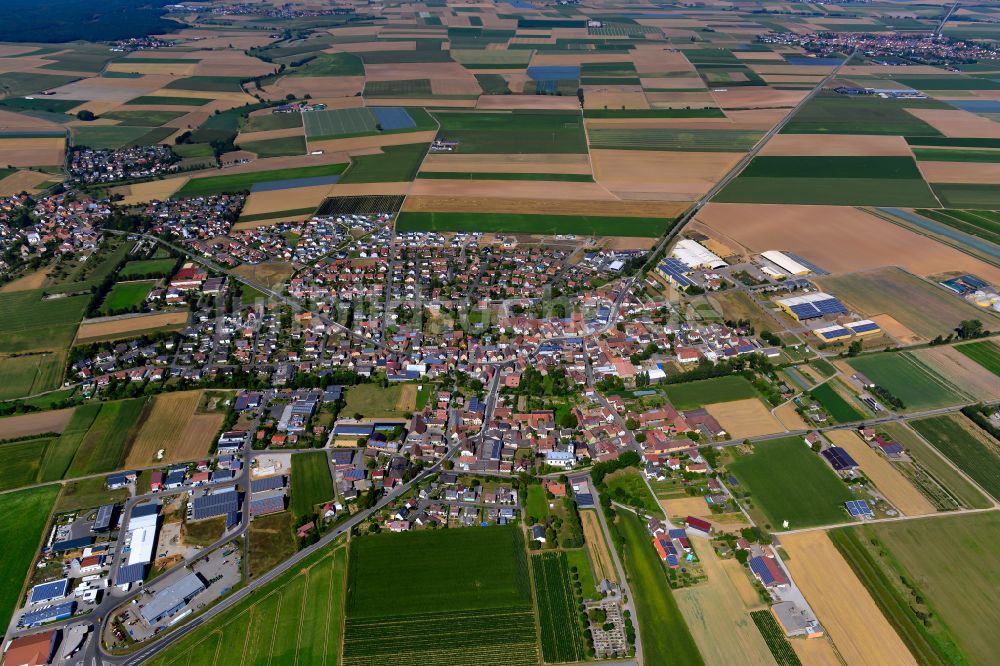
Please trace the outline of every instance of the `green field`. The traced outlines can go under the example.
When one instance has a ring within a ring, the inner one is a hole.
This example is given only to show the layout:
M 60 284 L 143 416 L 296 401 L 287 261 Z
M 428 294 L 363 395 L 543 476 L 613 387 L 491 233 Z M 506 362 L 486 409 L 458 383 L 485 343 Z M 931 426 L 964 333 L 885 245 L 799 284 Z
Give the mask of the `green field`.
M 799 134 L 873 134 L 927 136 L 940 136 L 940 132 L 906 111 L 907 108 L 951 108 L 943 103 L 932 100 L 893 100 L 864 96 L 846 96 L 829 91 L 825 91 L 809 101 L 782 130 L 782 133 Z
M 120 121 L 119 125 L 124 126 L 157 127 L 162 125 L 185 114 L 185 112 L 160 110 L 156 111 L 151 110 L 147 111 L 127 111 L 113 111 L 102 114 L 101 117 L 115 119 Z
M 298 112 L 292 113 L 265 113 L 261 115 L 252 115 L 247 120 L 243 131 L 250 132 L 269 131 L 273 130 L 297 128 L 303 126 L 302 118 L 302 114 Z
M 409 182 L 415 178 L 428 148 L 428 144 L 408 144 L 395 146 L 385 146 L 382 153 L 352 157 L 351 165 L 344 174 L 339 183 Z
M 166 89 L 172 89 L 194 91 L 241 92 L 242 88 L 240 81 L 241 77 L 223 76 L 189 76 L 191 77 L 182 78 L 171 81 L 163 87 Z
M 648 664 L 702 664 L 703 660 L 668 584 L 663 566 L 655 551 L 643 520 L 629 510 L 617 511 L 617 520 L 610 526 L 619 536 L 612 539 L 620 551 L 636 610 L 636 616 L 632 622 L 637 622 L 641 639 L 644 661 Z
M 719 108 L 713 107 L 705 108 L 681 108 L 659 109 L 587 109 L 583 112 L 585 118 L 603 119 L 628 118 L 724 118 L 725 114 Z
M 467 231 L 516 233 L 550 235 L 569 234 L 604 236 L 658 237 L 670 226 L 671 220 L 666 218 L 622 217 L 608 217 L 568 215 L 485 213 L 419 212 L 404 212 L 399 214 L 396 224 L 397 231 Z
M 307 76 L 311 77 L 324 76 L 364 76 L 364 67 L 362 61 L 355 55 L 348 53 L 318 53 L 313 59 L 301 66 L 292 70 L 289 76 L 300 77 Z
M 993 163 L 1000 162 L 1000 151 L 922 148 L 918 147 L 912 149 L 917 160 L 924 161 L 965 162 L 982 163 Z
M 801 662 L 793 648 L 786 638 L 783 630 L 771 612 L 767 610 L 759 610 L 750 612 L 751 617 L 768 647 L 778 666 L 801 666 Z
M 679 151 L 694 152 L 744 152 L 750 150 L 762 136 L 763 132 L 725 130 L 650 128 L 634 129 L 630 128 L 591 128 L 589 132 L 591 148 Z
M 440 112 L 433 114 L 441 125 L 441 136 L 459 142 L 456 153 L 497 153 L 504 154 L 527 153 L 587 153 L 587 144 L 581 114 L 575 113 L 515 112 L 508 113 L 482 112 Z
M 1000 377 L 1000 346 L 995 341 L 989 340 L 954 346 L 956 350 L 968 357 L 994 374 Z
M 895 156 L 839 157 L 787 156 L 759 156 L 754 158 L 742 173 L 741 177 L 794 178 L 800 177 L 819 178 L 867 178 L 890 179 L 921 179 L 921 174 L 913 158 Z
M 931 187 L 943 206 L 947 208 L 995 210 L 1000 209 L 1000 188 L 991 184 L 937 183 L 932 183 Z
M 607 475 L 604 479 L 605 492 L 613 501 L 635 507 L 648 513 L 655 515 L 661 514 L 662 510 L 639 471 L 634 468 L 626 468 Z
M 304 155 L 306 151 L 306 142 L 304 136 L 293 136 L 255 141 L 242 141 L 238 144 L 241 149 L 255 153 L 260 158 L 299 155 Z
M 367 108 L 360 108 L 333 109 L 318 111 L 310 111 L 302 114 L 302 118 L 306 136 L 311 140 L 375 132 L 377 124 L 374 114 Z
M 502 75 L 496 74 L 488 74 L 476 73 L 475 77 L 484 94 L 488 95 L 509 94 L 511 92 L 507 81 Z
M 174 196 L 178 198 L 200 196 L 232 192 L 248 191 L 254 184 L 282 180 L 338 175 L 346 169 L 347 164 L 331 164 L 326 165 L 292 168 L 258 172 L 251 172 L 229 175 L 208 177 L 189 180 Z
M 906 410 L 928 409 L 952 405 L 967 401 L 967 397 L 928 367 L 923 364 L 910 353 L 894 353 L 871 354 L 849 360 L 850 365 L 877 385 L 887 390 L 903 402 Z
M 749 503 L 762 512 L 769 521 L 765 528 L 780 530 L 784 521 L 788 520 L 790 529 L 846 522 L 849 518 L 842 503 L 854 498 L 846 484 L 837 477 L 822 458 L 808 447 L 800 437 L 789 437 L 757 443 L 752 454 L 741 456 L 728 465 L 728 471 L 740 481 L 737 491 L 750 492 Z
M 120 270 L 118 274 L 122 279 L 133 279 L 138 278 L 166 276 L 170 274 L 176 264 L 176 260 L 170 258 L 168 259 L 153 259 L 130 261 L 125 264 Z
M 77 324 L 81 319 L 91 298 L 90 294 L 46 299 L 42 290 L 33 290 L 0 294 L 0 353 L 18 353 L 26 351 L 44 349 L 60 349 L 68 347 L 74 336 Z
M 993 588 L 1000 571 L 1000 559 L 996 550 L 987 546 L 1000 537 L 1000 517 L 995 513 L 950 517 L 943 520 L 919 520 L 867 526 L 832 532 L 831 536 L 887 617 L 922 664 L 959 664 L 989 663 L 996 652 L 991 633 L 1000 628 L 1000 613 L 994 599 Z M 924 614 L 924 619 L 916 615 L 917 610 Z
M 0 376 L 4 377 L 0 389 L 0 400 L 18 398 L 57 388 L 61 383 L 63 372 L 64 359 L 62 354 L 55 353 L 41 353 L 0 358 Z
M 575 573 L 578 575 L 581 588 L 581 593 L 585 599 L 598 599 L 602 596 L 597 592 L 597 584 L 589 557 L 588 552 L 586 548 L 575 549 L 562 551 L 566 556 L 571 578 L 575 567 Z
M 157 143 L 176 131 L 174 128 L 160 128 L 120 125 L 86 125 L 73 128 L 75 147 L 84 146 L 97 149 L 106 148 L 110 149 L 122 147 L 128 145 L 141 145 Z
M 39 481 L 44 482 L 59 480 L 66 476 L 80 446 L 101 410 L 101 403 L 88 403 L 76 407 L 68 424 L 59 437 L 49 444 L 45 450 L 42 458 Z
M 334 548 L 324 548 L 312 554 L 290 570 L 160 652 L 147 663 L 151 666 L 166 666 L 186 663 L 225 666 L 235 666 L 243 662 L 244 655 L 252 655 L 251 661 L 278 664 L 337 664 L 340 641 L 347 549 L 341 546 Z
M 593 182 L 593 177 L 588 174 L 525 173 L 496 173 L 474 172 L 420 172 L 419 179 L 426 179 L 473 180 L 508 180 L 578 182 Z
M 101 408 L 92 425 L 80 443 L 78 451 L 68 471 L 68 476 L 78 476 L 110 472 L 121 468 L 126 456 L 133 430 L 146 402 L 144 398 L 132 399 L 102 403 Z
M 708 404 L 741 400 L 760 396 L 752 385 L 745 377 L 735 375 L 721 377 L 690 382 L 666 385 L 663 389 L 672 404 L 679 410 L 696 409 Z
M 578 615 L 576 598 L 572 588 L 568 563 L 564 552 L 549 552 L 532 556 L 531 563 L 533 582 L 540 626 L 542 656 L 546 663 L 581 661 L 585 656 L 584 638 Z
M 291 492 L 290 510 L 298 517 L 307 516 L 317 511 L 316 505 L 333 499 L 332 477 L 326 454 L 320 450 L 313 452 L 296 453 L 292 455 Z
M 548 515 L 548 501 L 545 494 L 545 491 L 541 484 L 532 484 L 528 486 L 525 508 L 527 515 L 532 517 L 537 521 L 539 521 Z
M 402 417 L 406 411 L 412 411 L 413 405 L 400 405 L 400 399 L 405 388 L 400 384 L 393 384 L 384 389 L 375 384 L 358 384 L 347 389 L 345 406 L 341 412 L 346 416 L 352 416 L 357 413 L 365 417 Z
M 520 527 L 489 527 L 377 534 L 351 540 L 346 609 L 343 666 L 359 666 L 377 663 L 430 666 L 523 665 L 538 664 L 538 649 L 527 561 Z
M 143 281 L 119 282 L 115 284 L 106 296 L 100 307 L 99 313 L 103 315 L 123 311 L 143 304 L 152 289 L 156 285 L 156 281 Z
M 400 80 L 366 81 L 363 94 L 367 98 L 424 98 L 433 96 L 430 79 L 407 79 Z
M 832 386 L 829 381 L 811 390 L 810 396 L 819 403 L 827 412 L 832 420 L 837 423 L 853 422 L 862 420 L 864 416 L 861 412 L 843 398 Z
M 55 484 L 41 487 L 0 495 L 0 537 L 7 546 L 4 557 L 0 561 L 0 580 L 5 581 L 0 588 L 0 622 L 9 623 L 12 614 L 20 599 L 21 590 L 28 570 L 41 544 L 41 537 L 59 489 Z
M 131 105 L 152 105 L 175 106 L 202 106 L 213 100 L 209 98 L 182 97 L 172 96 L 154 96 L 150 95 L 137 97 L 125 103 L 126 106 Z
M 41 464 L 46 448 L 55 442 L 58 438 L 38 438 L 0 444 L 0 458 L 5 462 L 0 473 L 0 492 L 37 483 Z
M 923 216 L 971 235 L 978 237 L 1000 245 L 1000 211 L 984 210 L 976 210 L 920 209 L 915 212 Z
M 982 431 L 963 415 L 956 414 L 909 421 L 909 425 L 949 460 L 977 483 L 988 493 L 995 498 L 1000 498 L 1000 455 L 990 446 L 997 446 L 986 433 Z

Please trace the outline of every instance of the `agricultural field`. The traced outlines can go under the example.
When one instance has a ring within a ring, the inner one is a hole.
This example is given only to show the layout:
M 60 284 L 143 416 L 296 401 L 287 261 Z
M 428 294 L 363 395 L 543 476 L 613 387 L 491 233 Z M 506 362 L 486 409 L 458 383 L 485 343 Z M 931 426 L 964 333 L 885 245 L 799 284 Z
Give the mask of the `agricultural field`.
M 298 547 L 293 528 L 293 516 L 289 511 L 255 517 L 250 525 L 249 536 L 250 548 L 248 562 L 249 576 L 255 577 L 267 572 L 295 553 Z
M 290 509 L 296 517 L 309 516 L 317 511 L 317 505 L 334 498 L 331 472 L 326 453 L 319 451 L 315 452 L 296 453 L 292 455 L 291 494 L 291 500 Z
M 579 661 L 585 657 L 585 643 L 566 556 L 564 552 L 551 552 L 531 556 L 532 577 L 541 631 L 541 650 L 544 661 L 549 663 Z
M 814 388 L 810 393 L 810 397 L 818 402 L 826 411 L 834 422 L 843 423 L 861 421 L 865 415 L 841 396 L 833 387 L 833 379 Z
M 712 130 L 704 129 L 624 128 L 594 127 L 589 130 L 590 144 L 591 149 L 643 150 L 679 151 L 684 152 L 745 152 L 750 150 L 762 136 L 761 132 L 718 129 Z
M 888 391 L 903 402 L 905 410 L 916 410 L 937 408 L 966 402 L 969 398 L 958 389 L 917 359 L 912 353 L 894 353 L 872 354 L 850 360 L 849 364 L 877 385 Z
M 670 220 L 665 218 L 621 217 L 599 217 L 595 216 L 493 213 L 423 212 L 410 211 L 401 213 L 398 217 L 396 227 L 398 231 L 457 231 L 538 234 L 543 235 L 572 234 L 602 236 L 657 237 L 670 226 Z
M 396 146 L 385 146 L 381 154 L 363 155 L 352 158 L 351 165 L 338 182 L 342 184 L 385 182 L 401 182 L 413 180 L 428 149 L 428 144 L 407 144 Z
M 587 551 L 594 573 L 595 579 L 599 581 L 607 579 L 613 582 L 618 582 L 618 575 L 613 562 L 612 557 L 597 515 L 595 510 L 582 510 L 580 515 Z
M 199 178 L 192 178 L 174 195 L 178 197 L 185 197 L 202 196 L 214 194 L 248 191 L 256 184 L 277 181 L 338 175 L 344 172 L 348 165 L 344 163 L 326 165 L 279 169 L 268 171 L 245 172 L 237 174 Z
M 971 421 L 961 414 L 954 414 L 913 420 L 908 422 L 911 427 L 929 443 L 995 499 L 1000 497 L 1000 445 Z
M 718 403 L 757 398 L 759 394 L 750 382 L 742 376 L 733 375 L 722 377 L 683 383 L 665 385 L 664 391 L 674 407 L 679 410 L 685 410 L 696 409 L 707 404 Z
M 147 466 L 159 461 L 165 463 L 194 460 L 207 455 L 214 443 L 214 439 L 222 424 L 225 414 L 218 406 L 211 408 L 203 406 L 212 394 L 198 390 L 160 394 L 152 398 L 143 415 L 142 423 L 135 436 L 126 461 L 127 466 Z M 165 451 L 162 458 L 157 457 L 160 450 Z
M 0 589 L 0 620 L 9 624 L 12 613 L 19 601 L 26 574 L 40 547 L 44 529 L 60 488 L 54 484 L 0 495 L 0 536 L 8 546 L 0 564 L 0 580 L 4 581 Z
M 59 353 L 39 353 L 0 357 L 0 375 L 5 379 L 0 389 L 0 400 L 4 400 L 31 395 L 56 388 L 61 384 L 64 362 L 63 355 Z
M 934 100 L 888 100 L 877 98 L 841 96 L 831 91 L 825 91 L 808 102 L 781 131 L 787 134 L 879 134 L 909 136 L 940 136 L 939 132 L 931 126 L 908 112 L 907 108 L 943 108 Z
M 925 217 L 963 232 L 995 243 L 1000 244 L 1000 211 L 976 210 L 920 209 L 915 212 Z M 1000 160 L 1000 151 L 988 151 L 990 155 L 995 156 Z
M 738 479 L 741 484 L 733 491 L 749 493 L 744 502 L 752 512 L 758 512 L 766 518 L 765 529 L 781 530 L 785 520 L 790 529 L 846 522 L 849 518 L 843 503 L 855 498 L 844 482 L 839 479 L 820 456 L 812 451 L 799 436 L 757 443 L 752 453 L 739 456 L 727 466 L 728 471 Z
M 76 325 L 81 319 L 90 300 L 90 296 L 69 296 L 61 298 L 46 298 L 41 290 L 7 293 L 0 293 L 0 353 L 18 353 L 37 350 L 54 350 L 66 348 L 72 340 Z
M 132 399 L 102 403 L 99 411 L 78 445 L 77 451 L 67 473 L 68 476 L 79 476 L 109 472 L 122 468 L 130 445 L 135 436 L 135 429 L 147 400 L 143 398 Z
M 440 134 L 449 140 L 458 142 L 457 153 L 490 153 L 505 154 L 528 153 L 587 153 L 587 147 L 582 118 L 579 113 L 544 113 L 516 111 L 512 113 L 472 112 L 439 112 L 434 115 L 441 126 Z
M 769 610 L 759 610 L 749 613 L 778 666 L 800 666 L 801 662 L 774 616 Z
M 0 440 L 14 439 L 56 433 L 61 433 L 66 430 L 76 411 L 72 408 L 58 410 L 28 413 L 0 418 Z
M 344 666 L 356 666 L 389 660 L 398 664 L 472 666 L 476 664 L 525 666 L 539 662 L 527 559 L 519 527 L 490 527 L 486 528 L 387 533 L 357 538 L 351 541 L 343 661 Z M 488 560 L 489 566 L 471 566 Z
M 1000 377 L 1000 346 L 994 341 L 981 341 L 955 346 L 954 349 L 971 359 L 994 374 Z
M 155 281 L 134 281 L 130 282 L 119 282 L 115 284 L 106 296 L 100 307 L 99 314 L 106 315 L 138 307 L 143 303 L 156 283 Z
M 122 279 L 138 279 L 150 277 L 160 277 L 169 275 L 173 270 L 177 260 L 169 259 L 151 259 L 131 261 L 127 262 L 120 270 L 118 274 Z
M 342 630 L 344 584 L 347 568 L 347 548 L 341 545 L 321 549 L 308 557 L 295 567 L 159 653 L 148 662 L 151 666 L 169 666 L 186 663 L 193 659 L 208 666 L 232 666 L 253 664 L 264 658 L 278 663 L 337 664 Z

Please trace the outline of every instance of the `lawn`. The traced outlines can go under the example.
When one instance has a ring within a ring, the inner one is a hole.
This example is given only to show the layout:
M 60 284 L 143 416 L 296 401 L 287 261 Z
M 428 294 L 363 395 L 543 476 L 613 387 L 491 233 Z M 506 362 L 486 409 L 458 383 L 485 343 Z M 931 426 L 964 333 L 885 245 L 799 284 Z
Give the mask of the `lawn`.
M 331 473 L 326 454 L 321 451 L 297 453 L 292 455 L 291 492 L 291 501 L 290 508 L 296 517 L 312 515 L 316 510 L 316 506 L 333 498 L 333 490 Z
M 532 577 L 539 617 L 542 655 L 545 662 L 550 663 L 580 661 L 585 657 L 584 639 L 577 609 L 577 603 L 571 580 L 566 554 L 562 552 L 548 552 L 535 555 L 531 558 Z
M 92 425 L 83 438 L 67 475 L 76 476 L 104 473 L 120 469 L 125 459 L 128 447 L 133 437 L 133 430 L 146 402 L 145 398 L 132 399 L 103 403 Z
M 428 666 L 520 665 L 537 664 L 538 650 L 527 560 L 521 530 L 516 527 L 490 527 L 376 534 L 352 539 L 350 550 L 343 666 L 358 666 L 376 663 L 410 664 Z
M 129 496 L 129 489 L 108 490 L 105 484 L 105 477 L 101 476 L 70 481 L 64 484 L 62 491 L 56 503 L 55 509 L 57 513 L 93 508 L 108 503 L 117 503 L 125 501 Z
M 702 664 L 703 660 L 669 586 L 662 564 L 657 556 L 643 521 L 630 511 L 619 510 L 617 520 L 610 526 L 620 537 L 613 539 L 619 546 L 637 615 L 632 621 L 638 623 L 645 664 Z
M 249 191 L 254 184 L 266 182 L 338 175 L 346 169 L 346 163 L 315 166 L 291 168 L 257 172 L 248 172 L 230 175 L 214 176 L 189 180 L 174 196 L 176 198 L 202 196 L 216 194 Z
M 277 664 L 337 664 L 339 651 L 347 549 L 343 546 L 319 549 L 290 570 L 160 652 L 147 663 L 151 666 L 166 666 L 181 663 L 204 663 L 207 655 L 214 655 L 216 664 L 239 663 L 248 647 L 256 659 Z
M 656 499 L 651 493 L 639 471 L 634 468 L 624 468 L 606 476 L 603 483 L 605 487 L 604 491 L 613 501 L 631 506 L 655 516 L 660 516 L 662 511 Z
M 352 157 L 351 165 L 340 180 L 340 184 L 388 182 L 408 182 L 415 178 L 428 148 L 428 144 L 410 144 L 384 147 L 382 153 Z
M 119 282 L 115 284 L 105 297 L 100 308 L 100 314 L 105 315 L 116 313 L 136 307 L 145 302 L 146 298 L 156 283 L 155 281 L 133 281 L 131 282 Z
M 965 396 L 909 353 L 893 353 L 871 354 L 849 360 L 851 366 L 877 385 L 887 390 L 902 401 L 908 410 L 931 409 L 960 403 L 966 400 Z
M 838 478 L 818 454 L 814 452 L 798 437 L 789 437 L 755 444 L 754 453 L 741 456 L 728 465 L 728 471 L 740 481 L 738 489 L 749 493 L 748 504 L 761 510 L 768 520 L 765 529 L 781 530 L 783 521 L 788 521 L 790 529 L 846 522 L 849 518 L 842 503 L 855 498 L 846 484 Z
M 345 406 L 342 412 L 343 416 L 352 417 L 356 414 L 360 414 L 364 417 L 402 417 L 405 412 L 413 410 L 415 406 L 411 394 L 415 399 L 415 391 L 413 385 L 393 384 L 384 389 L 375 384 L 358 384 L 347 389 Z
M 528 516 L 533 517 L 537 522 L 548 516 L 549 512 L 548 507 L 548 499 L 546 498 L 545 491 L 541 484 L 530 484 L 527 490 L 527 499 L 525 508 Z
M 130 261 L 125 264 L 120 270 L 118 274 L 121 279 L 132 279 L 156 277 L 161 277 L 169 275 L 172 271 L 177 262 L 171 258 L 169 259 L 153 259 Z
M 865 416 L 842 397 L 828 381 L 818 386 L 810 392 L 810 396 L 819 403 L 827 412 L 833 421 L 839 423 L 861 421 Z
M 41 544 L 41 537 L 59 489 L 55 484 L 41 487 L 0 495 L 0 540 L 7 544 L 4 557 L 0 561 L 0 580 L 5 581 L 0 588 L 0 621 L 7 625 L 20 599 L 21 590 L 28 570 Z
M 1000 377 L 1000 346 L 995 341 L 987 340 L 985 341 L 975 342 L 956 346 L 955 349 L 971 359 L 994 374 Z
M 685 410 L 696 409 L 708 404 L 741 400 L 759 397 L 758 393 L 751 383 L 744 377 L 737 375 L 721 377 L 690 382 L 666 385 L 663 389 L 673 406 L 679 410 Z
M 457 231 L 537 234 L 546 235 L 571 234 L 601 236 L 656 237 L 664 233 L 671 223 L 670 218 L 611 217 L 564 215 L 485 213 L 418 212 L 403 212 L 397 217 L 396 230 L 401 231 Z
M 566 550 L 562 551 L 566 556 L 571 575 L 575 572 L 579 577 L 583 597 L 589 599 L 597 599 L 601 596 L 597 591 L 597 584 L 586 547 L 581 549 Z
M 995 498 L 1000 498 L 1000 456 L 994 449 L 996 442 L 963 415 L 955 414 L 908 421 L 909 425 L 956 466 L 977 483 L 988 493 Z
M 587 153 L 587 145 L 580 113 L 552 112 L 514 112 L 510 113 L 474 112 L 439 112 L 434 115 L 441 124 L 441 135 L 447 139 L 459 142 L 456 153 L 497 153 L 502 154 L 525 153 Z
M 292 527 L 293 516 L 289 511 L 271 514 L 254 518 L 250 525 L 249 537 L 250 551 L 248 566 L 251 577 L 260 576 L 291 556 L 296 552 L 297 546 Z

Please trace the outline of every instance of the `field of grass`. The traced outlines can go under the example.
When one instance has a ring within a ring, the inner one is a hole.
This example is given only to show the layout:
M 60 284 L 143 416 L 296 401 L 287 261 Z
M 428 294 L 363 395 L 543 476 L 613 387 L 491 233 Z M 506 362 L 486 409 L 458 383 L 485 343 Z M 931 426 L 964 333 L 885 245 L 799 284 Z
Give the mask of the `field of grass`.
M 910 353 L 896 353 L 872 354 L 849 360 L 850 365 L 877 385 L 887 390 L 901 400 L 905 405 L 904 409 L 915 410 L 936 408 L 961 403 L 967 398 L 945 380 L 923 364 Z
M 439 112 L 434 115 L 441 124 L 441 135 L 450 140 L 459 141 L 457 153 L 587 153 L 587 147 L 581 114 L 575 113 L 514 112 L 510 113 L 475 112 Z
M 117 282 L 104 298 L 99 311 L 102 314 L 109 314 L 141 305 L 155 285 L 155 281 L 134 281 L 130 282 Z
M 0 537 L 6 545 L 5 554 L 0 563 L 0 580 L 4 581 L 0 587 L 0 622 L 9 623 L 13 611 L 18 604 L 22 587 L 28 570 L 39 548 L 41 537 L 59 489 L 55 484 L 41 487 L 0 495 Z
M 46 448 L 42 459 L 39 477 L 39 481 L 43 482 L 59 480 L 66 476 L 82 442 L 101 410 L 101 403 L 89 403 L 78 406 L 74 411 L 69 422 L 58 438 Z
M 514 527 L 490 527 L 379 534 L 352 539 L 350 550 L 343 665 L 352 666 L 391 662 L 398 665 L 447 666 L 501 665 L 524 666 L 538 663 L 538 650 L 527 560 L 520 528 Z
M 5 357 L 0 357 L 0 376 L 4 377 L 0 389 L 0 400 L 17 398 L 56 388 L 60 385 L 63 371 L 64 360 L 62 354 L 45 353 Z
M 980 163 L 991 163 L 1000 162 L 1000 152 L 988 150 L 971 150 L 939 148 L 941 149 L 916 147 L 912 149 L 916 158 L 921 161 L 969 162 Z
M 741 482 L 737 490 L 749 492 L 749 504 L 761 511 L 768 520 L 767 529 L 781 530 L 783 521 L 788 520 L 790 529 L 845 522 L 849 519 L 843 503 L 854 498 L 846 484 L 838 478 L 821 457 L 810 449 L 800 437 L 789 437 L 755 444 L 754 453 L 739 457 L 728 465 L 728 471 Z
M 971 235 L 1000 244 L 1000 211 L 976 210 L 919 209 L 916 212 L 923 216 Z M 1000 151 L 996 151 L 999 156 Z
M 569 569 L 565 552 L 549 552 L 532 556 L 531 565 L 533 582 L 541 632 L 541 648 L 544 661 L 548 663 L 579 661 L 585 657 L 584 639 L 577 611 L 577 604 L 571 584 Z
M 5 462 L 0 470 L 0 491 L 10 490 L 16 488 L 36 484 L 44 452 L 58 438 L 39 438 L 35 439 L 0 444 L 0 458 Z
M 432 96 L 431 79 L 407 79 L 401 80 L 367 81 L 364 87 L 364 97 L 369 98 L 424 98 Z
M 991 184 L 939 183 L 932 183 L 931 187 L 943 206 L 947 208 L 994 210 L 1000 209 L 1000 189 Z
M 762 136 L 762 132 L 727 130 L 679 129 L 665 128 L 590 128 L 589 133 L 591 148 L 608 149 L 681 151 L 688 152 L 744 152 L 750 150 Z
M 289 75 L 297 77 L 308 76 L 312 77 L 319 76 L 364 76 L 364 67 L 362 61 L 355 55 L 348 53 L 318 53 L 314 58 L 302 66 L 294 69 Z
M 638 470 L 634 468 L 626 468 L 607 475 L 604 480 L 605 492 L 613 501 L 635 507 L 655 516 L 659 516 L 662 512 L 656 499 L 651 493 L 644 480 Z
M 597 584 L 587 551 L 584 547 L 579 549 L 567 550 L 562 551 L 566 557 L 571 576 L 574 571 L 579 577 L 582 596 L 587 599 L 597 599 L 601 597 L 597 590 Z
M 994 341 L 988 340 L 955 346 L 955 349 L 971 359 L 994 374 L 1000 377 L 1000 346 Z
M 128 489 L 109 491 L 106 486 L 104 476 L 83 479 L 70 481 L 64 484 L 55 506 L 55 511 L 58 513 L 93 508 L 104 504 L 121 502 L 129 497 Z
M 995 499 L 1000 498 L 1000 454 L 996 451 L 997 443 L 963 415 L 956 414 L 913 420 L 908 424 L 933 446 Z
M 78 476 L 115 471 L 123 464 L 132 436 L 132 432 L 145 404 L 145 398 L 132 399 L 103 403 L 100 410 L 86 434 L 84 435 L 68 472 L 68 476 Z
M 758 397 L 758 393 L 751 383 L 744 377 L 735 375 L 683 383 L 665 385 L 663 389 L 673 406 L 679 410 L 686 410 L 695 409 L 708 404 L 741 400 Z
M 293 530 L 293 515 L 288 511 L 253 518 L 250 527 L 249 533 L 250 553 L 248 560 L 248 566 L 251 577 L 259 576 L 269 570 L 295 553 L 297 549 L 297 545 Z
M 424 179 L 473 180 L 519 180 L 542 181 L 578 182 L 593 182 L 593 177 L 588 174 L 522 173 L 494 173 L 472 172 L 420 172 L 419 178 Z
M 304 155 L 306 152 L 306 144 L 304 136 L 294 136 L 292 137 L 285 137 L 255 141 L 246 141 L 239 144 L 240 148 L 257 154 L 259 158 L 299 155 Z
M 333 490 L 331 473 L 326 455 L 323 451 L 293 453 L 292 460 L 291 489 L 291 499 L 290 508 L 294 515 L 298 517 L 310 515 L 316 511 L 316 505 L 333 499 Z
M 115 111 L 104 113 L 101 117 L 119 120 L 119 126 L 157 127 L 186 114 L 181 111 L 153 110 L 145 111 L 126 111 Z
M 428 148 L 428 144 L 407 144 L 403 145 L 384 147 L 381 154 L 353 156 L 351 164 L 338 183 L 408 182 L 414 179 Z
M 306 137 L 312 140 L 375 132 L 377 128 L 377 122 L 373 113 L 367 108 L 348 108 L 346 109 L 333 109 L 318 111 L 310 111 L 302 114 L 302 118 Z
M 528 486 L 527 497 L 525 508 L 528 516 L 532 517 L 537 521 L 539 521 L 548 515 L 548 501 L 545 494 L 545 491 L 541 484 L 532 484 Z
M 839 156 L 835 157 L 793 156 L 759 156 L 754 158 L 742 173 L 740 177 L 769 178 L 831 178 L 922 179 L 921 174 L 913 158 L 900 156 L 860 157 Z
M 865 416 L 857 409 L 843 398 L 833 387 L 829 381 L 811 390 L 810 396 L 819 403 L 827 412 L 832 420 L 839 423 L 861 421 Z
M 292 168 L 209 177 L 189 180 L 174 196 L 177 198 L 247 191 L 255 184 L 274 181 L 316 177 L 338 175 L 346 169 L 347 164 L 337 164 Z
M 719 192 L 717 199 L 724 202 L 777 203 L 819 205 L 853 205 L 922 207 L 937 205 L 930 187 L 917 174 L 917 178 L 897 177 L 828 177 L 812 174 L 803 169 L 799 177 L 787 176 L 770 177 L 749 175 L 746 171 Z M 771 157 L 770 160 L 790 160 L 779 165 L 774 171 L 791 170 L 800 158 L 787 158 Z M 881 159 L 897 159 L 893 158 L 822 158 L 823 163 L 828 160 Z M 827 169 L 820 169 L 818 173 L 839 171 L 841 164 L 836 163 Z M 916 170 L 914 162 L 907 158 L 902 157 Z M 759 168 L 755 173 L 771 169 Z
M 86 295 L 47 299 L 41 290 L 0 294 L 0 353 L 15 353 L 40 349 L 61 349 L 67 347 L 71 341 L 77 324 L 82 317 L 91 297 Z
M 131 261 L 127 262 L 120 270 L 118 274 L 122 279 L 129 279 L 158 276 L 168 276 L 177 262 L 171 258 L 169 259 L 154 259 Z
M 405 412 L 413 410 L 414 406 L 413 401 L 404 396 L 404 390 L 408 393 L 413 389 L 407 389 L 401 384 L 394 384 L 384 389 L 374 384 L 359 384 L 347 389 L 345 406 L 341 413 L 348 418 L 360 413 L 363 417 L 402 417 Z
M 617 521 L 611 525 L 613 532 L 618 532 L 619 538 L 613 538 L 620 548 L 626 575 L 629 581 L 637 616 L 632 621 L 638 623 L 642 646 L 644 662 L 650 664 L 702 664 L 703 660 L 668 584 L 663 567 L 655 551 L 643 521 L 631 511 L 619 510 Z
M 831 91 L 825 91 L 809 101 L 782 130 L 782 133 L 797 134 L 875 134 L 925 136 L 940 136 L 940 132 L 907 112 L 906 108 L 939 108 L 947 106 L 933 100 L 888 100 L 875 97 L 849 96 L 840 95 Z
M 337 664 L 340 640 L 347 549 L 342 546 L 322 549 L 311 555 L 298 565 L 159 653 L 147 663 L 151 666 L 164 666 L 196 662 L 207 666 L 240 664 L 245 657 L 270 663 Z
M 149 143 L 155 143 L 176 131 L 171 128 L 157 128 L 123 125 L 89 125 L 74 127 L 74 145 L 99 149 L 106 148 L 110 149 L 139 144 L 151 137 L 156 138 Z
M 244 129 L 248 132 L 270 131 L 275 130 L 302 127 L 302 114 L 298 112 L 292 113 L 268 113 L 261 115 L 250 116 L 247 120 Z
M 397 231 L 469 231 L 550 235 L 569 234 L 604 236 L 657 237 L 669 227 L 671 220 L 667 218 L 608 217 L 569 215 L 517 214 L 495 213 L 404 212 L 398 216 L 396 225 Z

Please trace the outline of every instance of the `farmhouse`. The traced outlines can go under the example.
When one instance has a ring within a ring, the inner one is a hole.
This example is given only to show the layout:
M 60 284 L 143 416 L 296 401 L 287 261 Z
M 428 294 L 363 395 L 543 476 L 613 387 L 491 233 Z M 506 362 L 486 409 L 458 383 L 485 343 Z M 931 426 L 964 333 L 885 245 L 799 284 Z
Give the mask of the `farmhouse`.
M 789 585 L 789 580 L 781 566 L 777 563 L 773 557 L 759 555 L 747 561 L 751 571 L 760 583 L 766 588 L 785 587 Z

